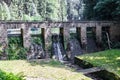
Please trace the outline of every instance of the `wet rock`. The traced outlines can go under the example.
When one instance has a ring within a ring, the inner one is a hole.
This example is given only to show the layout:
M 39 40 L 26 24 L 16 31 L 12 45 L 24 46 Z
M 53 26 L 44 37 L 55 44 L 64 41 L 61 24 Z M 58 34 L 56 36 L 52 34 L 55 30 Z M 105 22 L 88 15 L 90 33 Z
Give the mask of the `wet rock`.
M 68 59 L 73 60 L 75 56 L 80 55 L 83 53 L 83 52 L 80 45 L 79 41 L 76 39 L 70 39 L 67 45 L 67 50 L 66 48 L 67 52 L 67 55 Z
M 60 36 L 56 34 L 52 36 L 52 43 L 53 41 L 52 46 L 52 58 L 60 61 L 64 61 L 67 60 L 66 55 L 66 53 L 62 43 L 60 41 Z
M 45 58 L 45 53 L 42 47 L 42 45 L 34 44 L 33 43 L 30 47 L 29 52 L 27 56 L 27 58 L 28 60 L 33 59 L 41 59 Z

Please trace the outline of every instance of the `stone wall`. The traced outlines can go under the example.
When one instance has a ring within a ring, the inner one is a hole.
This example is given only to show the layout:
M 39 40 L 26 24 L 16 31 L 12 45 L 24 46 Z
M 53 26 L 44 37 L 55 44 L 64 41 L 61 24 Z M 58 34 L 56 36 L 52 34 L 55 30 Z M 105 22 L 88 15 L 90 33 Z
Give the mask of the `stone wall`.
M 29 30 L 31 27 L 42 28 L 42 34 L 44 38 L 44 43 L 46 52 L 47 54 L 50 50 L 52 41 L 51 40 L 51 36 L 52 36 L 51 32 L 51 28 L 60 28 L 60 33 L 63 37 L 63 40 L 65 44 L 64 44 L 66 47 L 66 42 L 68 41 L 70 37 L 69 28 L 73 28 L 73 27 L 77 28 L 77 33 L 80 40 L 81 44 L 83 44 L 87 42 L 87 41 L 86 37 L 87 39 L 86 31 L 87 27 L 96 27 L 96 36 L 97 42 L 101 42 L 102 36 L 102 27 L 106 26 L 110 26 L 110 36 L 112 40 L 116 39 L 120 37 L 120 24 L 119 22 L 109 21 L 88 21 L 72 22 L 20 22 L 22 21 L 16 22 L 7 21 L 5 22 L 6 21 L 1 21 L 0 24 L 0 44 L 4 45 L 5 43 L 7 46 L 7 29 L 13 29 L 20 28 L 21 30 L 21 32 L 23 36 L 23 46 L 27 48 L 29 48 L 31 44 L 31 37 L 29 31 Z
M 4 43 L 7 44 L 7 27 L 6 29 L 5 25 L 1 24 L 0 27 L 0 43 Z

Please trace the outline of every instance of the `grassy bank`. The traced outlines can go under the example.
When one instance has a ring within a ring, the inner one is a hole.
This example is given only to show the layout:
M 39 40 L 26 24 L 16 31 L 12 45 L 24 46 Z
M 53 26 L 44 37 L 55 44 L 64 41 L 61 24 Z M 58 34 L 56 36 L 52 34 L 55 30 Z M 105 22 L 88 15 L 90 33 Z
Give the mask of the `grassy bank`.
M 43 61 L 31 62 L 30 62 L 23 60 L 14 60 L 10 61 L 0 61 L 0 69 L 5 71 L 7 72 L 11 72 L 15 74 L 19 73 L 23 73 L 26 77 L 32 77 L 41 78 L 41 77 L 43 78 L 55 80 L 92 80 L 90 79 L 87 77 L 86 77 L 80 73 L 74 72 L 74 70 L 67 67 L 59 62 L 51 60 L 49 61 L 50 60 L 46 61 L 48 60 Z
M 87 54 L 80 56 L 77 57 L 79 58 L 86 61 L 91 63 L 95 66 L 99 66 L 108 70 L 109 71 L 114 73 L 120 76 L 120 50 L 116 49 L 112 50 L 103 51 L 91 54 Z

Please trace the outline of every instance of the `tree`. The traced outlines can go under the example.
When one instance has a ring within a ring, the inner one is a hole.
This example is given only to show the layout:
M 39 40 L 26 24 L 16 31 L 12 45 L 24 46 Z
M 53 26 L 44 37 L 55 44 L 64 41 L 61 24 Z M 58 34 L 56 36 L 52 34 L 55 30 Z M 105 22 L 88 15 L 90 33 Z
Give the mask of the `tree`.
M 87 5 L 85 5 L 84 18 L 87 20 L 120 20 L 120 1 L 118 0 L 86 0 L 83 2 Z

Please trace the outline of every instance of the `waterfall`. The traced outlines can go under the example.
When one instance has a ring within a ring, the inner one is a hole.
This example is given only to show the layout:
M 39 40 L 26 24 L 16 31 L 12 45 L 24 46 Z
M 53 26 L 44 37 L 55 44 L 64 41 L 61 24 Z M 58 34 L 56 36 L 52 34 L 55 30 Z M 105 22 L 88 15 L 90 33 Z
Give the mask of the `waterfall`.
M 59 60 L 61 62 L 66 60 L 65 51 L 65 50 L 61 42 L 60 43 L 60 39 L 59 35 L 53 35 L 52 38 L 52 43 L 53 41 L 52 46 L 52 57 L 55 59 Z
M 59 42 L 58 41 L 57 45 L 58 57 L 59 61 L 63 61 L 63 56 L 61 51 Z

